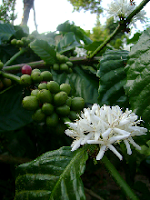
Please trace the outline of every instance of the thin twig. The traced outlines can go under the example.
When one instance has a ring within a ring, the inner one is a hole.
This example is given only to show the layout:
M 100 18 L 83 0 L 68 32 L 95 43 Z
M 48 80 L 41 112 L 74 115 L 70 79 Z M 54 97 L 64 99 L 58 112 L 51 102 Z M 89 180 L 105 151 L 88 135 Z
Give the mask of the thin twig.
M 43 69 L 51 67 L 49 66 L 51 65 L 47 65 L 42 59 L 41 61 L 37 61 L 28 63 L 24 63 L 10 66 L 5 66 L 3 67 L 3 71 L 9 71 L 9 73 L 12 73 L 21 72 L 21 68 L 26 64 L 31 66 L 33 69 L 36 68 Z M 95 63 L 99 63 L 99 61 L 101 57 L 95 57 L 91 60 L 85 57 L 73 57 L 69 59 L 69 60 L 75 64 L 87 64 L 87 65 Z
M 121 30 L 125 30 L 125 29 L 127 25 L 128 24 L 129 24 L 134 16 L 143 9 L 143 8 L 150 0 L 143 0 L 135 9 L 126 19 L 127 20 L 122 21 L 122 23 L 119 23 L 119 24 L 112 34 L 109 36 L 108 37 L 93 53 L 89 56 L 87 57 L 91 59 L 95 56 L 110 42 Z

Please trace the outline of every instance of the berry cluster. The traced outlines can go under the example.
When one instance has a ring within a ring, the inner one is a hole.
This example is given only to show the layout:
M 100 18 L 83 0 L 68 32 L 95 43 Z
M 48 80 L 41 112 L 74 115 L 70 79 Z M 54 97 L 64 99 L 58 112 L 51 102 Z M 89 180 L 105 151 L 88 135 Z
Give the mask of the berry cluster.
M 30 43 L 31 42 L 35 39 L 34 36 L 30 35 L 27 37 L 23 37 L 20 39 L 19 40 L 15 38 L 11 40 L 11 44 L 15 46 L 20 48 L 21 47 L 27 47 Z
M 68 73 L 71 73 L 72 72 L 72 68 L 73 64 L 70 60 L 69 62 L 69 58 L 67 56 L 59 54 L 60 53 L 56 53 L 57 63 L 54 63 L 52 67 L 53 70 L 60 71 L 60 72 L 64 71 Z
M 42 72 L 38 69 L 30 70 L 30 66 L 26 67 L 22 68 L 22 72 L 28 74 L 23 74 L 20 78 L 21 84 L 28 86 L 32 84 L 36 85 L 36 89 L 35 87 L 31 90 L 31 94 L 29 96 L 25 96 L 22 101 L 22 104 L 24 108 L 30 111 L 34 112 L 32 116 L 33 120 L 37 122 L 45 122 L 47 126 L 51 127 L 55 127 L 62 121 L 61 118 L 65 117 L 69 117 L 69 119 L 73 121 L 74 120 L 78 117 L 77 114 L 78 113 L 83 109 L 85 103 L 83 98 L 81 97 L 71 97 L 70 95 L 71 91 L 71 87 L 68 83 L 63 83 L 60 85 L 55 81 L 53 81 L 52 76 L 52 74 L 48 71 L 44 71 Z
M 52 80 L 52 76 L 51 72 L 47 71 L 43 71 L 42 73 L 39 69 L 34 69 L 32 70 L 31 66 L 27 65 L 24 65 L 22 68 L 22 74 L 23 74 L 20 78 L 20 83 L 25 86 L 29 86 L 33 84 L 38 84 L 40 83 L 44 85 L 44 81 L 45 82 Z
M 38 89 L 36 89 L 32 90 L 31 95 L 29 96 L 24 97 L 22 103 L 24 108 L 31 111 L 35 111 L 34 112 L 32 116 L 33 120 L 37 122 L 45 122 L 48 126 L 52 127 L 56 127 L 62 117 L 68 117 L 72 120 L 75 120 L 77 117 L 77 113 L 83 109 L 85 103 L 83 98 L 79 97 L 70 97 L 69 95 L 71 90 L 71 86 L 69 84 L 65 83 L 64 83 L 60 85 L 56 82 L 54 81 L 48 81 L 50 82 L 38 84 Z

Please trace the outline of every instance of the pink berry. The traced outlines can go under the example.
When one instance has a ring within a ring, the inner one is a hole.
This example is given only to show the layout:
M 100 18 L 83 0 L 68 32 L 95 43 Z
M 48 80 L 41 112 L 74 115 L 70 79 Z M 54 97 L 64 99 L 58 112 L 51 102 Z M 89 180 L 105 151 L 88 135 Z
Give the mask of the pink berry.
M 24 65 L 21 70 L 22 72 L 22 74 L 26 74 L 30 75 L 32 71 L 32 70 L 31 66 L 27 65 Z

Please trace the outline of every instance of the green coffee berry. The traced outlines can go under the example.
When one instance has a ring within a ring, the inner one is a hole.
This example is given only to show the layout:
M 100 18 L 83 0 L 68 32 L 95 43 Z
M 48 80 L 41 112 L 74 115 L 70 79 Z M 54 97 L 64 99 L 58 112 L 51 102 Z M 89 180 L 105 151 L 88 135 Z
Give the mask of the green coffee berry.
M 22 103 L 23 107 L 28 110 L 33 111 L 37 109 L 38 109 L 39 105 L 39 103 L 36 97 L 37 96 L 27 96 L 23 98 Z
M 35 72 L 31 73 L 31 79 L 34 81 L 32 82 L 39 83 L 42 81 L 42 77 L 40 72 Z
M 67 105 L 62 105 L 64 106 L 60 106 L 56 108 L 56 112 L 60 115 L 62 116 L 66 116 L 69 115 L 70 111 L 70 107 Z
M 47 83 L 40 83 L 38 86 L 39 91 L 40 90 L 43 89 L 47 89 Z
M 46 125 L 52 127 L 56 127 L 58 123 L 59 119 L 57 114 L 56 113 L 52 113 L 52 115 L 46 117 Z
M 31 96 L 37 96 L 37 93 L 40 91 L 38 89 L 34 89 L 33 91 L 32 89 Z
M 68 65 L 63 63 L 64 64 L 60 64 L 60 70 L 65 71 L 67 71 L 69 69 Z
M 60 91 L 60 87 L 58 83 L 54 81 L 51 81 L 47 83 L 47 89 L 52 93 L 58 93 Z
M 70 84 L 64 83 L 60 85 L 60 90 L 66 92 L 69 96 L 69 94 L 71 90 L 71 88 Z
M 32 80 L 30 75 L 26 74 L 23 74 L 20 78 L 20 83 L 23 85 L 28 86 L 32 84 Z
M 66 103 L 66 101 L 68 97 L 67 93 L 63 91 L 60 92 L 55 94 L 54 97 L 54 103 L 56 106 L 60 106 Z
M 52 114 L 54 110 L 54 106 L 52 104 L 48 103 L 44 103 L 42 107 L 42 112 L 47 115 L 51 115 Z
M 43 81 L 51 81 L 52 80 L 52 76 L 51 72 L 47 71 L 43 71 L 42 73 L 41 71 L 41 75 L 43 79 Z
M 36 110 L 32 116 L 32 119 L 37 122 L 43 122 L 45 118 L 45 114 L 43 113 L 41 109 L 37 109 L 39 110 Z
M 40 102 L 43 103 L 51 103 L 52 101 L 52 95 L 49 90 L 45 89 L 41 89 L 43 90 L 39 90 L 38 94 L 37 92 L 37 97 Z
M 54 65 L 53 63 L 53 70 L 59 70 L 60 69 L 59 64 L 55 63 Z
M 83 98 L 81 97 L 76 97 L 72 98 L 71 106 L 71 110 L 75 111 L 82 110 L 84 108 L 85 102 Z

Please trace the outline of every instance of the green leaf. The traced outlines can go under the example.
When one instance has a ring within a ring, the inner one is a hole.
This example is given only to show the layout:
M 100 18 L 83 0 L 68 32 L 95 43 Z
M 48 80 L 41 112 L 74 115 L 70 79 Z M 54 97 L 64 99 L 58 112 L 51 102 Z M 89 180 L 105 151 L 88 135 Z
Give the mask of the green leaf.
M 10 39 L 11 37 L 15 32 L 14 26 L 10 24 L 0 24 L 0 44 L 4 41 L 6 41 Z
M 131 105 L 131 108 L 135 111 L 138 116 L 142 116 L 142 119 L 147 123 L 149 123 L 150 115 L 150 28 L 143 32 L 143 33 L 140 37 L 138 42 L 133 46 L 130 53 L 129 54 L 129 60 L 128 60 L 126 68 L 127 72 L 127 83 L 125 87 L 126 91 L 129 96 L 129 101 Z
M 72 89 L 71 91 L 71 95 L 74 96 L 79 96 L 83 97 L 86 103 L 91 103 L 91 104 L 99 102 L 97 101 L 98 97 L 98 82 L 99 84 L 98 78 L 94 75 L 92 75 L 88 73 L 79 67 L 74 67 L 73 70 L 74 71 L 70 74 L 63 73 L 58 75 L 56 72 L 52 71 L 53 77 L 53 79 L 59 83 L 60 84 L 65 82 L 70 84 Z
M 101 105 L 105 104 L 110 105 L 114 105 L 116 104 L 120 106 L 125 106 L 127 102 L 127 98 L 125 94 L 123 86 L 125 85 L 126 81 L 126 74 L 124 70 L 125 65 L 127 61 L 128 52 L 124 50 L 110 50 L 105 53 L 100 61 L 99 69 L 97 73 L 97 75 L 100 79 L 99 88 L 99 97 L 100 103 Z
M 127 44 L 134 44 L 138 41 L 140 36 L 141 36 L 142 33 L 140 32 L 136 32 L 133 37 L 129 39 L 128 37 L 127 40 Z
M 36 159 L 28 163 L 23 164 L 18 166 L 17 170 L 16 187 L 16 191 L 15 200 L 27 200 L 25 199 L 32 200 L 36 200 L 40 199 L 45 200 L 85 200 L 86 198 L 84 192 L 84 188 L 80 176 L 84 173 L 86 161 L 88 157 L 87 155 L 86 148 L 84 147 L 71 153 L 71 147 L 61 147 L 60 149 L 48 152 L 42 155 Z
M 80 46 L 82 45 L 78 42 L 80 41 L 77 41 L 75 34 L 72 32 L 68 32 L 70 33 L 66 33 L 63 38 L 62 38 L 58 44 L 58 48 L 57 46 L 59 52 L 62 53 L 72 49 L 78 46 Z
M 48 64 L 53 64 L 57 61 L 56 56 L 56 50 L 55 52 L 54 47 L 49 45 L 47 41 L 41 40 L 37 40 L 39 39 L 35 40 L 32 42 L 30 44 L 31 49 L 43 60 Z
M 64 33 L 62 34 L 71 32 L 74 33 L 75 36 L 78 42 L 81 40 L 83 41 L 85 45 L 87 45 L 93 42 L 92 41 L 88 36 L 87 38 L 86 33 L 81 27 L 77 26 L 73 23 L 71 24 L 67 19 L 67 21 L 59 25 L 58 24 L 57 31 Z
M 22 106 L 22 101 L 23 97 L 22 92 L 22 87 L 18 86 L 15 86 L 13 87 L 2 94 L 0 94 L 0 132 L 15 130 L 31 122 L 32 121 L 31 116 L 32 116 L 32 112 L 26 111 Z
M 29 33 L 29 28 L 26 26 L 14 26 L 15 31 L 14 36 L 16 39 L 21 39 L 23 37 L 27 37 Z

